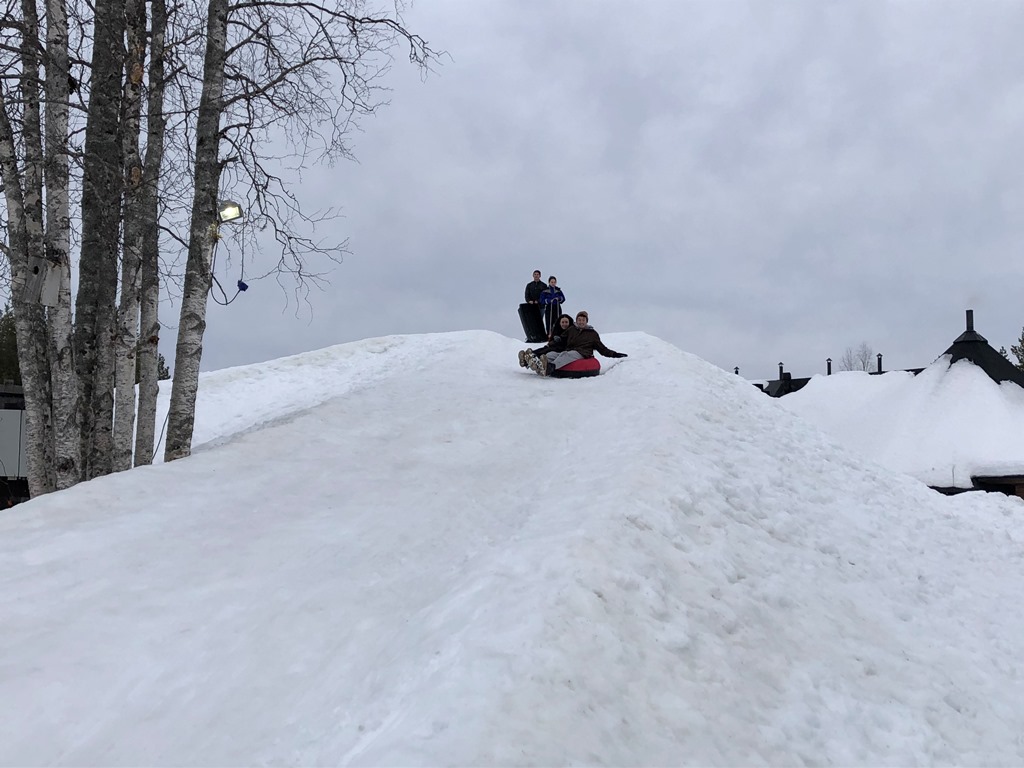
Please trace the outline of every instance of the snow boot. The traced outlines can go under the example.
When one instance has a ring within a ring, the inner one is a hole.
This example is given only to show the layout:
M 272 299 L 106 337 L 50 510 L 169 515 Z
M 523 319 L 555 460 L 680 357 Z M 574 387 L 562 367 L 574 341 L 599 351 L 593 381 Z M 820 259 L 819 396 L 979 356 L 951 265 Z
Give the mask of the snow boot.
M 541 376 L 547 376 L 547 358 L 539 357 L 531 353 L 528 362 L 528 368 Z

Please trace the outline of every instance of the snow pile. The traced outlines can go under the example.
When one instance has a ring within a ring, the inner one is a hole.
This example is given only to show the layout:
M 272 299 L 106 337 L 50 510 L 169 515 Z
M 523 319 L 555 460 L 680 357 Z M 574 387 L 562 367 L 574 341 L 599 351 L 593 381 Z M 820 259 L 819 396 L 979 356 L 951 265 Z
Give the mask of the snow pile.
M 1024 389 L 1012 382 L 996 383 L 975 365 L 963 360 L 949 366 L 949 356 L 943 355 L 916 377 L 909 372 L 894 372 L 878 375 L 856 372 L 814 377 L 804 388 L 779 400 L 784 407 L 812 422 L 859 455 L 871 459 L 895 471 L 906 473 L 931 486 L 971 488 L 971 476 L 1024 474 Z
M 0 521 L 0 764 L 351 765 L 524 764 L 1020 764 L 1024 759 L 1024 616 L 1014 609 L 1024 571 L 1024 502 L 984 493 L 948 498 L 855 457 L 738 378 L 645 334 L 608 334 L 606 343 L 631 355 L 592 380 L 545 380 L 516 367 L 518 342 L 482 331 L 371 340 L 202 378 L 198 430 L 204 444 L 191 459 L 101 479 L 22 506 Z

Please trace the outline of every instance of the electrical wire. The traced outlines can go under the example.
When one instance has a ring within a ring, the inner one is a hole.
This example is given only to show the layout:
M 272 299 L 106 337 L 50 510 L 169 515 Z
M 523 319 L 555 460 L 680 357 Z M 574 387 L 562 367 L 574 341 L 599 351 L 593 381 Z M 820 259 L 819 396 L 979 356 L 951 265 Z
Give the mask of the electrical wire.
M 169 419 L 170 407 L 168 407 L 168 411 L 165 415 L 165 418 L 161 427 L 160 433 L 156 441 L 156 448 L 158 452 L 163 439 L 165 430 Z
M 240 294 L 248 289 L 248 285 L 244 281 L 244 237 L 241 242 L 241 254 L 240 277 L 236 284 L 236 293 L 229 299 L 224 289 L 217 278 L 215 273 L 217 246 L 220 238 L 218 232 L 217 239 L 214 244 L 211 262 L 211 281 L 210 295 L 214 302 L 222 306 L 229 306 Z M 214 290 L 214 286 L 219 291 L 222 298 L 219 298 Z

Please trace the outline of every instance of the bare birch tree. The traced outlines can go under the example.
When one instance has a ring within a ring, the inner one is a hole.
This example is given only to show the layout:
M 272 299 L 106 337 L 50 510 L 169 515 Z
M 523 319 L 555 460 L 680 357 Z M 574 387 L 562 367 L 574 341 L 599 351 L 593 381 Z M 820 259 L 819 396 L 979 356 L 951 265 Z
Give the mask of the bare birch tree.
M 212 0 L 209 4 L 202 96 L 196 128 L 195 185 L 186 275 L 177 342 L 165 461 L 190 455 L 208 295 L 212 284 L 211 257 L 220 234 L 216 220 L 218 195 L 226 187 L 247 203 L 249 217 L 272 230 L 282 250 L 276 270 L 290 272 L 300 283 L 317 278 L 304 259 L 312 254 L 336 258 L 341 246 L 323 246 L 298 231 L 308 220 L 285 183 L 268 168 L 267 147 L 270 139 L 285 137 L 291 144 L 293 166 L 301 167 L 312 152 L 329 161 L 349 155 L 344 136 L 355 118 L 372 113 L 381 101 L 377 79 L 386 71 L 394 45 L 404 42 L 412 62 L 424 67 L 433 53 L 423 40 L 405 29 L 399 17 L 361 16 L 345 8 L 359 9 L 357 2 L 346 6 L 323 2 L 241 2 L 230 5 L 224 0 Z
M 130 181 L 141 169 L 152 184 L 143 184 L 136 209 L 147 209 L 144 218 L 133 221 L 134 232 L 143 231 L 151 257 L 145 261 L 146 317 L 152 342 L 145 345 L 148 364 L 140 365 L 149 410 L 139 432 L 150 443 L 143 461 L 151 461 L 159 362 L 156 308 L 159 297 L 158 256 L 158 180 L 165 118 L 162 113 L 163 71 L 157 71 L 150 81 L 146 163 L 141 168 L 137 150 L 127 170 L 120 141 L 122 116 L 132 132 L 139 119 L 136 108 L 121 116 L 120 87 L 138 103 L 141 56 L 146 33 L 140 17 L 131 42 L 140 59 L 126 70 L 124 20 L 142 0 L 78 4 L 71 15 L 66 0 L 42 0 L 46 12 L 45 33 L 36 15 L 41 0 L 7 0 L 0 11 L 0 174 L 2 189 L 0 253 L 5 257 L 2 272 L 18 276 L 10 286 L 26 388 L 30 489 L 33 496 L 107 472 L 112 466 L 114 300 L 118 292 L 117 263 L 122 214 L 118 209 L 122 175 Z M 44 307 L 24 289 L 41 263 L 60 278 L 56 306 Z M 84 126 L 69 120 L 72 93 L 79 95 L 85 113 L 85 176 L 72 176 L 72 159 L 83 155 L 71 140 Z M 93 68 L 79 57 L 75 61 L 86 69 L 81 82 L 72 75 L 74 51 L 69 47 L 69 15 L 80 41 L 92 34 Z M 72 326 L 71 273 L 75 235 L 81 245 L 77 323 Z M 132 309 L 132 279 L 128 277 L 121 331 L 138 336 L 138 309 Z M 163 27 L 149 36 L 162 66 L 165 48 Z M 82 206 L 72 213 L 72 184 L 84 182 Z M 134 393 L 135 362 L 129 370 L 120 392 Z M 131 453 L 131 427 L 123 444 L 119 467 Z M 160 24 L 167 18 L 163 2 L 153 1 Z M 181 30 L 181 40 L 196 35 L 193 28 Z M 121 407 L 120 415 L 131 418 L 131 404 Z M 39 78 L 40 67 L 46 67 L 45 85 Z M 40 105 L 45 107 L 45 122 L 41 122 Z M 40 141 L 45 123 L 45 145 Z
M 113 343 L 115 328 L 121 213 L 123 150 L 121 135 L 121 103 L 125 22 L 124 0 L 96 0 L 94 13 L 91 74 L 85 141 L 81 218 L 82 244 L 79 262 L 79 283 L 75 309 L 74 355 L 82 396 L 82 458 L 85 480 L 111 472 L 114 370 Z
M 46 223 L 45 248 L 47 261 L 60 273 L 57 305 L 48 309 L 54 439 L 54 468 L 56 489 L 71 487 L 80 480 L 80 424 L 78 383 L 75 376 L 72 346 L 71 281 L 71 225 L 69 182 L 70 149 L 68 137 L 71 82 L 67 10 L 64 0 L 47 0 L 45 147 Z
M 53 431 L 48 332 L 44 307 L 27 292 L 31 271 L 45 263 L 43 207 L 43 152 L 40 104 L 42 97 L 38 38 L 39 22 L 34 0 L 23 0 L 17 43 L 17 73 L 12 80 L 19 84 L 14 99 L 7 87 L 8 78 L 0 78 L 0 169 L 7 215 L 7 251 L 12 277 L 12 301 L 26 407 L 26 456 L 30 466 L 29 489 L 33 496 L 55 489 Z M 16 122 L 20 127 L 20 136 L 15 131 Z
M 139 334 L 140 286 L 142 255 L 144 244 L 143 184 L 144 180 L 140 143 L 146 24 L 144 0 L 125 0 L 124 7 L 127 48 L 123 102 L 122 142 L 125 162 L 124 183 L 124 231 L 119 302 L 114 349 L 115 367 L 115 401 L 111 464 L 114 471 L 128 470 L 133 466 L 134 435 L 136 408 L 135 388 Z
M 872 364 L 875 356 L 873 350 L 866 342 L 862 342 L 857 348 L 847 347 L 839 361 L 837 367 L 839 371 L 860 371 L 869 372 L 873 370 Z
M 177 458 L 190 452 L 213 254 L 220 235 L 215 215 L 222 192 L 242 200 L 253 228 L 269 228 L 281 251 L 266 273 L 287 273 L 301 290 L 318 281 L 316 258 L 337 259 L 344 245 L 324 244 L 309 238 L 312 223 L 275 169 L 284 159 L 267 149 L 286 137 L 291 167 L 300 167 L 311 154 L 328 161 L 349 155 L 343 138 L 356 117 L 371 114 L 382 101 L 376 80 L 387 70 L 394 45 L 405 42 L 411 60 L 424 67 L 433 52 L 396 17 L 362 15 L 364 3 L 182 1 L 170 15 L 164 0 L 0 0 L 0 178 L 3 186 L 0 251 L 6 258 L 27 412 L 30 489 L 33 496 L 131 465 L 133 430 L 136 465 L 152 461 L 159 355 L 160 231 L 187 247 L 166 458 Z M 59 277 L 56 303 L 45 307 L 28 287 L 41 264 Z M 171 165 L 189 171 L 190 182 L 162 173 L 167 150 L 174 154 Z M 72 322 L 71 272 L 77 251 L 79 282 Z M 69 27 L 92 56 L 88 63 L 69 43 Z M 150 11 L 149 72 L 145 67 L 145 11 Z M 203 77 L 198 94 L 192 75 L 200 58 Z M 189 211 L 188 235 L 178 234 L 184 210 Z M 136 368 L 139 382 L 137 424 L 133 387 Z M 169 91 L 176 101 L 168 110 L 164 97 Z M 165 72 L 170 50 L 179 56 Z M 82 78 L 73 78 L 72 67 L 82 67 Z M 84 131 L 84 151 L 75 142 Z M 168 19 L 179 18 L 170 34 Z M 141 129 L 145 96 L 145 134 Z
M 197 121 L 194 176 L 195 180 L 188 253 L 179 324 L 165 454 L 165 461 L 190 455 L 203 337 L 205 332 L 207 298 L 211 285 L 211 269 L 212 250 L 219 235 L 217 225 L 217 201 L 221 168 L 219 155 L 220 121 L 224 109 L 223 98 L 229 4 L 227 0 L 209 0 L 203 85 Z
M 159 184 L 163 162 L 166 119 L 164 115 L 165 63 L 165 39 L 167 23 L 167 12 L 164 0 L 151 0 L 150 62 L 148 84 L 146 153 L 139 207 L 142 224 L 143 241 L 140 263 L 140 319 L 138 407 L 134 460 L 135 466 L 151 464 L 155 448 L 155 426 L 159 371 L 159 336 L 160 330 L 158 313 L 160 288 L 159 271 Z

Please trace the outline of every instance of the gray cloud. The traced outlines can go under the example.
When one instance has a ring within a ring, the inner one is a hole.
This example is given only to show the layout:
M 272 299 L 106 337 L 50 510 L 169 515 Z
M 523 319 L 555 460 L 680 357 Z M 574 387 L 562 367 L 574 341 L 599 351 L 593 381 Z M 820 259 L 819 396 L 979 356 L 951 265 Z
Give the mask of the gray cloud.
M 533 2 L 448 0 L 415 5 L 405 21 L 452 58 L 425 80 L 399 59 L 388 77 L 391 103 L 352 137 L 358 162 L 306 170 L 298 191 L 311 208 L 338 205 L 345 215 L 330 226 L 335 239 L 349 238 L 352 252 L 332 274 L 332 285 L 295 317 L 276 285 L 264 280 L 229 308 L 212 310 L 203 368 L 220 368 L 374 335 L 482 328 L 520 337 L 515 307 L 534 267 L 559 276 L 571 310 L 586 307 L 599 330 L 646 330 L 720 365 L 753 377 L 772 376 L 780 359 L 797 375 L 824 370 L 824 359 L 864 340 L 885 354 L 887 367 L 909 367 L 929 363 L 962 329 L 962 309 L 976 308 L 978 328 L 997 346 L 1015 341 L 1024 321 L 1016 296 L 1023 272 L 1017 250 L 1024 234 L 1024 184 L 1015 164 L 1024 109 L 1024 5 L 1005 3 L 821 3 Z

